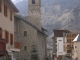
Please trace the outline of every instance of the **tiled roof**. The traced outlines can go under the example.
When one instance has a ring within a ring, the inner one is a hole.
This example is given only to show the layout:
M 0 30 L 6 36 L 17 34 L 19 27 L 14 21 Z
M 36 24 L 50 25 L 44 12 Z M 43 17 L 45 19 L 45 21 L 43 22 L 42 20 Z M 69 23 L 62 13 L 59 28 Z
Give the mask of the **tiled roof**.
M 58 30 L 53 30 L 54 32 L 54 37 L 63 37 L 63 33 L 68 33 L 70 31 L 66 30 L 60 30 L 56 29 Z
M 80 34 L 78 34 L 74 40 L 73 41 L 73 42 L 77 42 L 80 41 Z
M 6 2 L 10 7 L 11 8 L 16 12 L 20 12 L 19 11 L 14 4 L 13 4 L 11 0 L 4 0 L 4 2 Z
M 24 19 L 21 15 L 15 14 L 14 17 L 16 17 L 23 21 L 34 28 L 35 29 L 46 36 L 47 36 L 45 33 L 40 30 L 35 26 L 28 21 Z

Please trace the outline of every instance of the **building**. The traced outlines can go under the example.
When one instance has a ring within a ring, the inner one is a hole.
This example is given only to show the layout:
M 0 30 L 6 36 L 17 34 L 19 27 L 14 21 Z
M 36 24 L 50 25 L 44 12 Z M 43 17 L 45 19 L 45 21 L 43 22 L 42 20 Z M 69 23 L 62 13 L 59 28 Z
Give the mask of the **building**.
M 72 59 L 77 54 L 74 54 L 74 48 L 73 47 L 74 46 L 74 42 L 73 42 L 74 38 L 77 36 L 78 33 L 79 33 L 78 31 L 69 31 L 69 30 L 54 30 L 54 38 L 53 41 L 56 40 L 55 42 L 56 42 L 57 52 L 56 54 L 57 56 L 63 56 L 63 59 L 66 59 L 67 58 L 67 59 Z M 54 48 L 53 49 L 54 49 Z M 73 54 L 74 54 L 74 55 Z M 59 59 L 60 59 L 60 58 Z
M 1 55 L 0 60 L 4 60 L 8 59 L 6 60 L 13 59 L 13 51 L 12 53 L 13 49 L 15 52 L 16 50 L 14 46 L 14 13 L 17 13 L 19 11 L 17 9 L 11 1 L 12 0 L 0 0 L 0 57 Z
M 40 17 L 41 13 L 41 0 L 28 0 L 28 21 L 34 25 L 41 30 L 41 23 L 40 25 L 41 15 Z
M 74 51 L 73 49 L 74 53 L 73 51 L 73 57 L 72 55 L 73 60 L 80 60 L 80 46 L 79 48 L 80 44 L 80 34 L 78 34 L 73 41 L 74 43 L 74 47 L 73 45 Z
M 56 42 L 57 44 L 56 37 L 52 37 L 53 41 L 53 49 L 54 47 L 53 52 L 54 56 L 55 55 L 57 51 L 57 47 L 56 49 L 57 45 Z
M 65 45 L 65 39 L 67 38 L 65 37 L 65 33 L 69 33 L 69 31 L 68 30 L 59 30 L 59 29 L 55 29 L 53 31 L 54 32 L 54 37 L 53 37 L 53 40 L 55 42 L 56 45 L 53 47 L 53 49 L 56 49 L 54 51 L 56 51 L 56 52 L 54 52 L 58 58 L 58 59 L 62 59 L 62 56 L 64 56 L 66 53 L 65 53 L 65 49 L 64 50 L 65 46 L 64 45 Z M 56 46 L 56 47 L 55 46 Z M 55 47 L 55 48 L 54 48 Z
M 73 41 L 75 37 L 76 37 L 78 33 L 75 33 L 71 32 L 69 33 L 65 33 L 66 38 L 65 43 L 65 47 L 66 57 L 67 57 L 71 58 L 72 56 L 72 49 L 74 44 Z
M 23 18 L 23 17 L 19 15 L 15 15 L 15 22 L 14 20 L 15 24 L 14 23 L 15 27 L 15 40 L 16 42 L 20 42 L 21 44 L 20 52 L 14 53 L 15 54 L 14 58 L 17 58 L 19 60 L 30 60 L 31 58 L 31 52 L 32 48 L 31 48 L 33 44 L 36 44 L 39 58 L 41 60 L 45 60 L 46 56 L 46 51 L 47 53 L 46 48 L 46 36 L 48 35 L 44 34 L 44 32 L 45 31 L 41 30 L 31 23 Z M 37 21 L 36 20 L 36 22 L 37 22 Z
M 50 59 L 54 58 L 53 57 L 53 47 L 47 44 L 47 57 Z

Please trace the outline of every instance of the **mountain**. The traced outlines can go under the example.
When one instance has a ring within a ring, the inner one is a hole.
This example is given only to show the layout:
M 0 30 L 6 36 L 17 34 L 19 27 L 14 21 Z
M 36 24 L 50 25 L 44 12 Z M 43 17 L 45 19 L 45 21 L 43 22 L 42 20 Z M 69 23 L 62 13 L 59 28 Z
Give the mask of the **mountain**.
M 48 33 L 46 34 L 50 35 L 52 33 L 53 29 L 57 28 L 61 28 L 59 29 L 63 28 L 64 30 L 64 28 L 69 29 L 69 30 L 74 29 L 74 30 L 78 28 L 79 30 L 78 25 L 80 25 L 79 22 L 80 22 L 79 17 L 80 14 L 78 14 L 79 12 L 79 5 L 78 5 L 80 1 L 80 0 L 41 0 L 41 4 L 42 10 L 41 9 L 42 14 L 42 18 L 41 23 L 42 21 L 42 26 L 48 30 Z M 28 14 L 28 0 L 24 0 L 20 1 L 19 0 L 16 2 L 19 2 L 15 4 L 17 8 L 18 8 L 20 12 L 18 12 L 22 15 L 27 16 Z
M 72 9 L 74 6 L 80 2 L 79 0 L 41 0 L 41 6 L 47 9 L 47 11 L 49 6 L 50 7 L 51 6 L 55 6 L 60 5 L 61 9 L 63 10 L 69 8 L 67 9 Z M 18 0 L 14 1 L 15 4 L 18 9 L 19 9 L 20 13 L 20 14 L 27 15 L 28 13 L 27 14 L 28 10 L 28 0 Z M 45 3 L 45 4 L 44 5 L 44 3 Z M 48 7 L 47 7 L 47 6 L 48 6 Z

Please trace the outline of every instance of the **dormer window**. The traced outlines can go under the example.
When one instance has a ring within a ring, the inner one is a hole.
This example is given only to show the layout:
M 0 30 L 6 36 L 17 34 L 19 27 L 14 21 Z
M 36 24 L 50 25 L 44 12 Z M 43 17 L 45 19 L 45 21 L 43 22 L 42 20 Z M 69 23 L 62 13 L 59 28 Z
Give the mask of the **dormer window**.
M 32 0 L 32 4 L 35 4 L 35 0 Z

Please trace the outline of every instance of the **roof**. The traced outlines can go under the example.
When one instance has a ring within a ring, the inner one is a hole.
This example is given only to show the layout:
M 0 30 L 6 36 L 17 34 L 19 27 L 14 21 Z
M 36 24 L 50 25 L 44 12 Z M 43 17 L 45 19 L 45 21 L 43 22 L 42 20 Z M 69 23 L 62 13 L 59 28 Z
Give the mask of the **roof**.
M 69 33 L 69 31 L 67 30 L 57 30 L 59 29 L 55 30 L 54 28 L 53 32 L 54 30 L 54 37 L 63 37 L 63 33 Z
M 13 8 L 11 9 L 15 11 L 13 12 L 19 12 L 19 11 L 14 4 L 13 4 L 11 0 L 4 0 L 4 2 L 8 4 L 10 8 Z
M 53 47 L 48 44 L 47 45 L 47 49 L 49 50 L 53 50 Z
M 71 33 L 76 34 L 80 33 L 80 31 L 76 30 L 70 30 Z
M 40 30 L 35 26 L 28 21 L 25 20 L 21 15 L 15 14 L 14 17 L 16 17 L 28 24 L 38 31 L 46 36 L 47 36 L 45 33 Z
M 78 34 L 74 40 L 73 41 L 73 42 L 77 42 L 80 41 L 80 34 Z
M 48 32 L 45 28 L 41 27 L 42 30 L 46 32 Z

